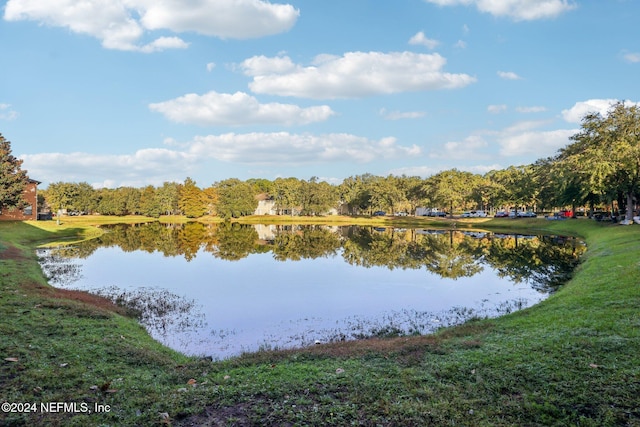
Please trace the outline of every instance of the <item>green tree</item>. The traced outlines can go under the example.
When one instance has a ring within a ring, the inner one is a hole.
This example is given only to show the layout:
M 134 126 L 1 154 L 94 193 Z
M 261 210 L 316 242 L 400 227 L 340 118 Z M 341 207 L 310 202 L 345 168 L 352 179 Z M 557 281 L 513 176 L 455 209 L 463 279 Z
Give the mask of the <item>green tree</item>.
M 117 197 L 123 208 L 121 215 L 135 215 L 140 213 L 140 202 L 141 196 L 140 192 L 137 188 L 131 187 L 121 187 L 116 190 Z
M 149 216 L 154 218 L 158 218 L 162 212 L 160 204 L 158 195 L 155 186 L 149 185 L 142 189 L 140 197 L 140 213 L 143 215 Z
M 473 174 L 469 172 L 459 171 L 456 169 L 451 169 L 439 173 L 428 178 L 425 183 L 425 191 L 433 202 L 445 207 L 450 210 L 450 216 L 452 215 L 455 208 L 464 207 L 465 203 L 471 198 L 472 192 L 472 188 L 469 184 L 473 178 Z
M 116 189 L 101 189 L 99 192 L 100 202 L 99 200 L 97 211 L 102 214 L 107 215 L 112 215 L 121 216 L 140 213 L 140 199 L 141 195 L 138 189 L 131 187 L 120 187 Z
M 45 198 L 47 203 L 51 208 L 55 212 L 62 209 L 72 210 L 71 204 L 76 196 L 75 189 L 71 183 L 59 182 L 54 183 L 50 183 L 45 192 Z
M 104 215 L 121 215 L 122 208 L 118 204 L 116 198 L 116 194 L 114 189 L 103 188 L 98 191 L 99 196 L 99 200 L 98 205 L 97 212 Z
M 217 214 L 221 217 L 226 219 L 239 217 L 253 214 L 257 208 L 258 202 L 256 195 L 254 186 L 248 183 L 235 178 L 231 178 L 219 182 L 214 185 L 218 192 L 218 199 Z
M 394 213 L 398 204 L 406 200 L 405 194 L 403 192 L 396 177 L 390 175 L 386 177 L 377 177 L 371 181 L 369 186 L 370 200 L 371 205 L 376 209 L 389 210 Z
M 348 211 L 351 215 L 357 215 L 367 211 L 371 212 L 371 188 L 372 182 L 376 180 L 376 176 L 369 173 L 347 178 L 338 186 L 338 193 L 342 204 L 347 207 Z
M 298 200 L 301 210 L 301 214 L 306 215 L 323 215 L 331 208 L 335 206 L 337 202 L 337 194 L 329 183 L 322 181 L 318 181 L 317 177 L 313 177 L 308 181 L 301 181 L 298 191 Z
M 406 211 L 413 214 L 418 206 L 423 205 L 426 201 L 427 196 L 424 190 L 424 180 L 418 176 L 407 176 L 403 175 L 396 178 L 396 184 L 400 189 L 402 191 L 404 203 L 401 203 L 402 208 Z
M 254 186 L 256 194 L 260 194 L 263 193 L 271 195 L 274 189 L 274 182 L 267 179 L 261 178 L 252 178 L 245 181 L 250 185 Z
M 485 176 L 475 175 L 471 187 L 471 199 L 474 203 L 476 207 L 482 210 L 488 210 L 496 205 L 492 205 L 492 198 L 495 188 L 495 184 Z
M 581 179 L 581 184 L 594 194 L 607 195 L 611 196 L 620 193 L 623 197 L 623 202 L 626 206 L 627 219 L 633 216 L 634 199 L 640 188 L 640 108 L 636 105 L 627 106 L 622 101 L 613 105 L 605 116 L 598 114 L 589 114 L 584 117 L 581 131 L 570 138 L 573 142 L 559 153 L 559 160 L 562 165 L 573 168 Z
M 5 208 L 10 210 L 23 208 L 26 204 L 23 196 L 28 179 L 27 176 L 27 171 L 21 170 L 22 160 L 18 159 L 12 155 L 11 148 L 11 143 L 0 134 L 0 211 Z
M 301 183 L 299 179 L 295 178 L 277 178 L 274 182 L 273 195 L 272 193 L 275 202 L 275 206 L 280 215 L 283 211 L 287 211 L 293 216 L 295 209 L 299 208 L 299 199 Z
M 98 206 L 98 194 L 94 188 L 86 182 L 76 183 L 56 182 L 50 184 L 44 192 L 45 199 L 54 212 L 60 209 L 65 209 L 69 211 L 77 211 L 85 213 L 92 213 Z
M 85 182 L 81 182 L 74 185 L 75 187 L 75 194 L 76 196 L 72 203 L 73 209 L 82 212 L 87 213 L 91 213 L 95 210 L 97 206 L 97 202 L 96 191 L 89 183 Z
M 174 215 L 179 213 L 179 209 L 178 204 L 181 184 L 173 182 L 164 182 L 162 186 L 158 188 L 156 192 L 158 199 L 159 206 L 162 213 L 168 215 Z
M 517 210 L 523 206 L 535 207 L 538 199 L 538 186 L 535 179 L 534 169 L 532 165 L 524 165 L 522 166 L 511 166 L 503 170 L 495 171 L 491 175 L 491 179 L 497 184 L 496 188 L 498 188 L 501 193 L 498 198 L 503 203 L 510 203 Z

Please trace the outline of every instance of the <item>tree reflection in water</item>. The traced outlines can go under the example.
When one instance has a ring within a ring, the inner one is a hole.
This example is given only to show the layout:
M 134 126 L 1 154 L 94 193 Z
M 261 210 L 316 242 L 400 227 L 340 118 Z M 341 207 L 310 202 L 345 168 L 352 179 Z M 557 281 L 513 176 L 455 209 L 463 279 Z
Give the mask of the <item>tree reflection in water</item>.
M 238 261 L 252 254 L 271 253 L 275 262 L 295 261 L 338 257 L 354 267 L 424 270 L 430 274 L 453 280 L 475 276 L 488 267 L 514 283 L 525 283 L 541 293 L 550 293 L 567 281 L 585 249 L 581 241 L 571 237 L 513 235 L 474 231 L 379 228 L 350 226 L 346 227 L 275 225 L 257 227 L 235 223 L 204 224 L 193 222 L 185 224 L 164 224 L 158 223 L 108 226 L 101 237 L 73 245 L 39 251 L 42 268 L 53 286 L 69 287 L 83 275 L 77 259 L 89 258 L 99 247 L 119 247 L 123 252 L 142 251 L 161 254 L 166 257 L 182 257 L 190 263 L 197 257 L 209 256 L 228 261 Z M 368 336 L 426 333 L 438 327 L 462 322 L 470 318 L 493 316 L 518 310 L 527 304 L 514 299 L 499 306 L 488 304 L 471 308 L 455 307 L 440 313 L 403 310 L 388 313 L 380 319 L 348 318 L 338 330 L 324 329 L 324 340 L 350 339 Z M 130 309 L 156 338 L 204 327 L 205 319 L 194 302 L 162 289 L 143 288 L 127 291 L 113 287 L 96 292 Z M 210 334 L 221 342 L 232 339 L 236 331 L 215 329 Z M 294 345 L 308 344 L 309 337 L 303 333 L 288 339 Z M 273 342 L 283 343 L 281 336 Z

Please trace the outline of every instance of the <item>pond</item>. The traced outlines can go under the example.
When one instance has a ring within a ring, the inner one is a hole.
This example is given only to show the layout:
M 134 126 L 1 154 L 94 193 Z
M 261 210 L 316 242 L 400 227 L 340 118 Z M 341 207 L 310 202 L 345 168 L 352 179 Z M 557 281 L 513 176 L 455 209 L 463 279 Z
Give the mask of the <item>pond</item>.
M 171 224 L 111 225 L 103 236 L 74 245 L 39 250 L 40 262 L 52 285 L 60 288 L 84 290 L 107 297 L 134 313 L 155 339 L 183 353 L 222 359 L 248 351 L 305 346 L 316 343 L 376 336 L 429 333 L 440 327 L 460 323 L 475 317 L 493 317 L 530 306 L 544 299 L 568 279 L 585 248 L 582 242 L 573 238 L 554 236 L 517 235 L 439 230 L 356 227 L 246 225 L 227 223 L 206 225 L 201 223 Z

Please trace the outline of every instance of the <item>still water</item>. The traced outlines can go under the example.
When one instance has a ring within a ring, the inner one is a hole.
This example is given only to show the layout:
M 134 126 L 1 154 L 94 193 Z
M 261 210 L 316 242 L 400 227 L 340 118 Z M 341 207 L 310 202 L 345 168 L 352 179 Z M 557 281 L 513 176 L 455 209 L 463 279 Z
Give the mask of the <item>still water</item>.
M 168 346 L 187 354 L 225 358 L 246 351 L 304 346 L 315 343 L 366 337 L 432 332 L 439 327 L 462 322 L 473 317 L 492 317 L 530 306 L 544 299 L 568 278 L 585 248 L 575 239 L 556 236 L 515 235 L 437 230 L 358 227 L 292 226 L 187 223 L 182 225 L 146 224 L 111 226 L 102 237 L 68 247 L 42 249 L 39 254 L 42 266 L 52 285 L 63 288 L 85 290 L 108 297 L 134 312 L 153 337 Z

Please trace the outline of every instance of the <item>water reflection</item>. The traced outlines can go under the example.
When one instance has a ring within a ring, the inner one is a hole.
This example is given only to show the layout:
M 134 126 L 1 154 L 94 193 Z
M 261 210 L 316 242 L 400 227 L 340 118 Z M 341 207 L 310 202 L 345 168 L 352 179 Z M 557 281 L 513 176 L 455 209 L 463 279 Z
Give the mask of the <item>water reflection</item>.
M 206 225 L 201 223 L 169 224 L 152 223 L 143 225 L 111 225 L 103 236 L 74 246 L 40 251 L 41 263 L 53 286 L 87 289 L 108 297 L 135 312 L 152 335 L 164 343 L 187 353 L 226 357 L 239 351 L 310 344 L 316 340 L 327 341 L 377 335 L 427 333 L 443 325 L 458 323 L 470 318 L 500 315 L 534 304 L 567 280 L 585 248 L 577 239 L 554 236 L 529 236 L 446 230 L 274 225 L 255 226 L 227 223 Z

